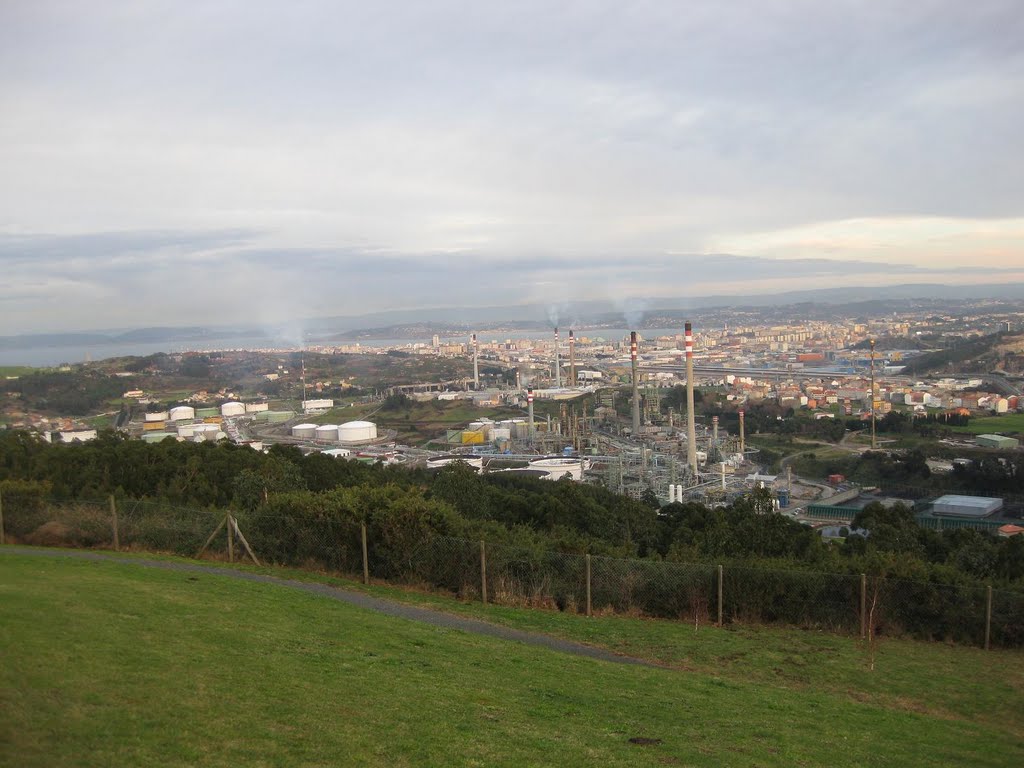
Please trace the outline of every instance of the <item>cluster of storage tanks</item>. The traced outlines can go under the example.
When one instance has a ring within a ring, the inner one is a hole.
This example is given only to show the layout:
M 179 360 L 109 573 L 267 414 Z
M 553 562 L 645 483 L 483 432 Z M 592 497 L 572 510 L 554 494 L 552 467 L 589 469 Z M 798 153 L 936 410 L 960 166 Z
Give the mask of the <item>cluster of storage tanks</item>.
M 183 405 L 174 407 L 166 411 L 146 413 L 144 419 L 147 423 L 171 421 L 175 422 L 215 416 L 231 417 L 268 411 L 269 406 L 266 402 L 256 403 L 244 403 L 236 401 L 229 401 L 218 407 L 198 408 Z
M 498 421 L 493 421 L 489 419 L 481 419 L 470 423 L 462 434 L 462 444 L 482 444 L 490 442 L 496 443 L 499 447 L 509 444 L 513 439 L 522 440 L 529 438 L 529 429 L 528 422 L 523 419 L 513 419 Z
M 321 425 L 309 423 L 299 424 L 292 427 L 291 432 L 293 437 L 306 440 L 314 440 L 320 442 L 334 442 L 353 443 L 369 441 L 377 439 L 378 433 L 376 424 L 366 421 L 354 421 L 336 425 L 329 424 Z

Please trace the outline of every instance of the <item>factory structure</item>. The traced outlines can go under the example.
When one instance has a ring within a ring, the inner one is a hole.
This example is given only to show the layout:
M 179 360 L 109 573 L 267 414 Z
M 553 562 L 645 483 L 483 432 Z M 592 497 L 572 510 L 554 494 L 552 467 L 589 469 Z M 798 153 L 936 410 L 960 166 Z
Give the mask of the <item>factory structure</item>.
M 583 371 L 578 366 L 575 331 L 568 330 L 566 363 L 557 326 L 553 331 L 553 344 L 549 349 L 550 366 L 524 384 L 521 370 L 516 372 L 517 389 L 504 395 L 525 409 L 525 417 L 500 420 L 479 419 L 447 434 L 448 452 L 428 458 L 428 467 L 435 468 L 453 462 L 463 455 L 474 457 L 471 466 L 488 471 L 508 471 L 551 479 L 569 478 L 601 485 L 636 498 L 654 496 L 662 502 L 693 500 L 727 502 L 766 482 L 755 470 L 756 452 L 745 447 L 743 411 L 739 411 L 739 431 L 729 434 L 713 416 L 711 424 L 698 423 L 694 405 L 694 346 L 692 325 L 687 321 L 684 332 L 686 413 L 661 413 L 659 388 L 653 388 L 640 369 L 640 338 L 637 331 L 628 332 L 628 390 L 616 388 L 614 376 L 607 376 L 607 368 L 616 369 L 616 361 L 601 366 L 605 371 Z M 478 344 L 475 333 L 470 340 L 474 364 L 474 387 L 479 387 Z M 628 419 L 621 418 L 619 406 L 626 396 Z M 595 383 L 605 381 L 612 385 L 599 388 Z M 543 417 L 537 418 L 536 408 L 543 407 Z

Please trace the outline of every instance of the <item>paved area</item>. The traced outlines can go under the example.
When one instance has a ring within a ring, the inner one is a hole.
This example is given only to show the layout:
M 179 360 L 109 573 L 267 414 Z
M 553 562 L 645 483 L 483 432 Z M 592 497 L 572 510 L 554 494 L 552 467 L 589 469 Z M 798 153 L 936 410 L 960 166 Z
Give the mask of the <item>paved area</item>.
M 661 667 L 653 662 L 616 654 L 611 651 L 538 633 L 527 632 L 474 619 L 462 617 L 432 609 L 413 606 L 323 584 L 303 582 L 271 576 L 192 563 L 122 557 L 116 554 L 76 550 L 48 550 L 19 547 L 2 547 L 0 556 L 16 556 L 50 558 L 66 558 L 123 564 L 156 569 L 205 574 L 274 585 L 304 591 L 393 617 L 545 648 L 555 651 L 608 662 L 653 667 Z

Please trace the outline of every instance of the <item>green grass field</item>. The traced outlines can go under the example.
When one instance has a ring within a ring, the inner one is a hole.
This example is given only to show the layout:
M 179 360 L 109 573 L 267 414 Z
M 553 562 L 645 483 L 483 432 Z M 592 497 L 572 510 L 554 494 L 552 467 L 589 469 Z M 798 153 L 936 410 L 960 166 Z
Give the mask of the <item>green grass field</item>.
M 30 374 L 37 369 L 27 366 L 0 366 L 0 377 L 18 377 Z
M 975 434 L 1002 433 L 1011 432 L 1024 434 L 1024 414 L 1016 413 L 997 416 L 972 418 L 967 426 L 950 428 L 954 431 Z
M 594 618 L 506 608 L 490 608 L 408 593 L 404 597 L 500 622 L 575 637 L 670 663 L 669 670 L 616 665 L 383 616 L 285 587 L 237 581 L 214 575 L 152 570 L 133 565 L 0 556 L 0 765 L 25 766 L 585 765 L 828 765 L 832 766 L 1019 765 L 1024 761 L 1022 654 L 889 641 L 882 644 L 873 674 L 853 641 L 814 633 L 722 630 L 624 618 Z M 634 746 L 627 739 L 638 736 L 662 740 L 655 746 Z

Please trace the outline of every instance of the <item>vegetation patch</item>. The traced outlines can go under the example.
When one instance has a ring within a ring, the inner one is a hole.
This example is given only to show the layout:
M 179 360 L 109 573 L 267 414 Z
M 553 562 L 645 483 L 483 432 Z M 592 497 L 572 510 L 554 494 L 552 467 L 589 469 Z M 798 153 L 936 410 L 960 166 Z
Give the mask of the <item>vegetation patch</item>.
M 946 764 L 1016 766 L 1024 759 L 1018 724 L 951 710 L 943 715 L 882 705 L 872 695 L 861 701 L 831 686 L 788 686 L 718 674 L 616 665 L 383 616 L 286 588 L 128 565 L 0 556 L 0 645 L 6 661 L 0 668 L 0 764 L 13 766 L 430 765 L 732 765 L 738 762 L 762 765 L 907 766 Z M 949 665 L 920 681 L 924 692 L 939 699 L 958 690 L 960 654 L 951 654 Z M 717 647 L 715 636 L 736 644 L 737 633 L 703 632 L 678 650 Z M 1020 689 L 993 681 L 1004 711 L 1020 708 Z M 758 666 L 796 667 L 744 639 Z M 835 672 L 825 653 L 807 665 L 812 680 Z M 992 671 L 1013 667 L 1014 656 L 992 654 Z M 877 683 L 884 691 L 891 677 L 878 675 Z M 978 690 L 989 682 L 987 676 L 972 683 Z M 642 749 L 629 739 L 645 739 Z

